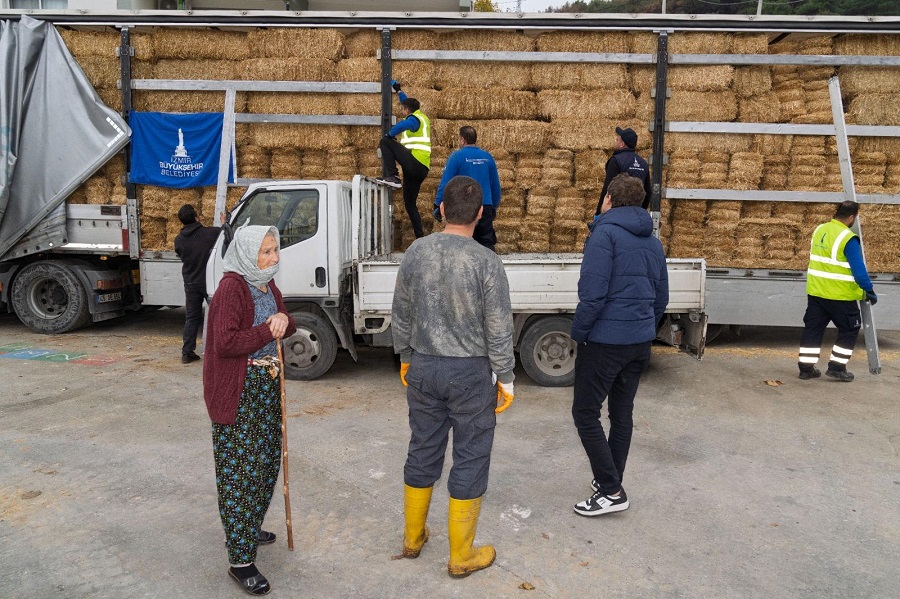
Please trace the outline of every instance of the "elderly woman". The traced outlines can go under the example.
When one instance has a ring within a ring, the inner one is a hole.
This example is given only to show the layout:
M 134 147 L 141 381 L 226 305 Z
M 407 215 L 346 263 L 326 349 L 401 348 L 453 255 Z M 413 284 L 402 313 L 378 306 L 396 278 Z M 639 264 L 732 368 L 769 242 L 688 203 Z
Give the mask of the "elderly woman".
M 277 228 L 263 226 L 243 226 L 237 230 L 224 258 L 224 276 L 210 303 L 203 375 L 205 401 L 211 421 L 219 509 L 225 532 L 230 565 L 229 574 L 243 590 L 252 595 L 265 595 L 272 587 L 254 565 L 258 545 L 273 543 L 276 535 L 261 529 L 278 476 L 282 443 L 279 368 L 276 344 L 296 331 L 294 320 L 287 311 L 281 294 L 272 280 L 278 269 L 279 245 Z

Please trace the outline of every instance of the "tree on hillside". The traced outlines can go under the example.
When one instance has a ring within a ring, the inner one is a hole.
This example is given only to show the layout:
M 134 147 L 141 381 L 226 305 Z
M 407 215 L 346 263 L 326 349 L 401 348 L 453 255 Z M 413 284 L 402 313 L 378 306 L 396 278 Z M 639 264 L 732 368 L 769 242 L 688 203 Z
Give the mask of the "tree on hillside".
M 900 3 L 896 0 L 763 0 L 762 11 L 763 15 L 840 15 L 895 16 L 900 15 Z M 661 13 L 662 0 L 576 0 L 550 10 L 554 12 L 579 13 Z M 757 2 L 752 0 L 667 0 L 666 13 L 679 14 L 755 14 L 758 6 Z
M 474 5 L 474 12 L 498 12 L 499 10 L 498 5 L 490 0 L 475 0 Z

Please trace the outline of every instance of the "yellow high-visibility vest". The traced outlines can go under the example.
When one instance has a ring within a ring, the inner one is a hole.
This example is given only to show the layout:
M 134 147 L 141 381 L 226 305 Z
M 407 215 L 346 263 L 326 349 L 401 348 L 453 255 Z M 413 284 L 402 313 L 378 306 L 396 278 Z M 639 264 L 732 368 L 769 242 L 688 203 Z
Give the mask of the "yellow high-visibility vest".
M 807 294 L 823 298 L 837 300 L 861 300 L 865 298 L 865 293 L 855 281 L 844 251 L 847 242 L 857 236 L 845 224 L 837 220 L 819 225 L 814 231 L 811 242 L 810 259 L 807 274 Z
M 412 113 L 418 120 L 420 124 L 419 128 L 415 132 L 403 131 L 401 135 L 400 143 L 405 147 L 411 150 L 413 156 L 426 167 L 430 169 L 431 141 L 431 131 L 430 122 L 427 116 L 419 110 Z

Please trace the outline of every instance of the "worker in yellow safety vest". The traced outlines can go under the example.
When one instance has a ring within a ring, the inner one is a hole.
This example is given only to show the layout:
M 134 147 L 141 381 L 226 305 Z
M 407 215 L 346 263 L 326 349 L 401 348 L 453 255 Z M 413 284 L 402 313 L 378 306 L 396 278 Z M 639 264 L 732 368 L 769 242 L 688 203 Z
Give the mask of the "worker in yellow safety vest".
M 395 188 L 402 188 L 405 208 L 409 216 L 416 239 L 424 236 L 421 218 L 417 206 L 417 197 L 422 184 L 429 172 L 431 151 L 431 122 L 421 110 L 419 101 L 406 95 L 397 81 L 391 81 L 392 88 L 398 93 L 403 119 L 397 123 L 384 135 L 379 145 L 383 163 L 384 176 L 377 181 Z M 398 175 L 398 162 L 403 171 L 403 182 Z M 400 134 L 400 142 L 395 138 Z
M 850 229 L 858 215 L 859 203 L 846 201 L 839 205 L 832 220 L 817 227 L 812 236 L 807 282 L 808 303 L 804 319 L 804 327 L 799 354 L 799 378 L 805 380 L 821 377 L 821 373 L 816 367 L 825 330 L 830 321 L 839 331 L 830 356 L 826 376 L 844 382 L 851 382 L 855 376 L 846 370 L 860 329 L 860 312 L 858 301 L 868 300 L 874 305 L 878 300 L 864 262 L 859 236 Z

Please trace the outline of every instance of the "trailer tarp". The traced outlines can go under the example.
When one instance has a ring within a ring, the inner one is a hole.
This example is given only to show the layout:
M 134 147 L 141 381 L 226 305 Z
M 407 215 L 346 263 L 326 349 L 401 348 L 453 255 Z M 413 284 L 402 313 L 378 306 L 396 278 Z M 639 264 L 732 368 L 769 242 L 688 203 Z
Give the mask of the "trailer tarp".
M 121 115 L 105 106 L 51 24 L 24 16 L 18 21 L 0 20 L 0 260 L 47 250 L 65 243 L 65 198 L 129 142 L 130 130 Z

